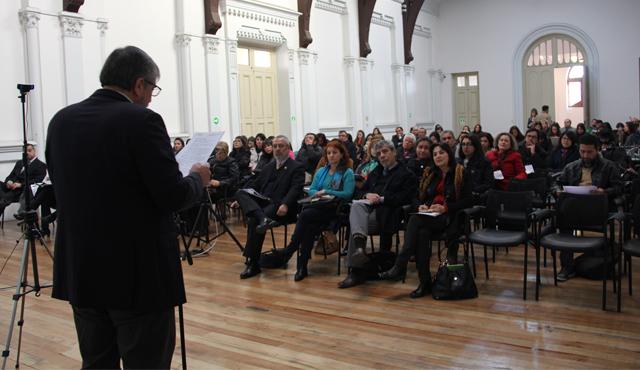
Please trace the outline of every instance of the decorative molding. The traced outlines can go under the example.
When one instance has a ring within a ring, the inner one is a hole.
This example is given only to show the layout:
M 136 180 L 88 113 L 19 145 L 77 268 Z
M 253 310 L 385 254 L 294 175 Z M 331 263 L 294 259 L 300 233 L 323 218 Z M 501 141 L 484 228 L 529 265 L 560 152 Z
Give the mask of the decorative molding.
M 309 29 L 310 27 L 310 16 L 312 4 L 312 0 L 298 0 L 298 10 L 301 14 L 298 22 L 299 34 L 299 47 L 306 49 L 313 41 L 313 39 Z
M 83 17 L 78 15 L 74 13 L 63 12 L 59 14 L 59 18 L 60 24 L 62 28 L 63 33 L 63 37 L 82 38 L 82 34 L 81 30 L 83 25 Z
M 353 66 L 355 66 L 356 62 L 361 58 L 355 57 L 344 57 L 343 60 L 344 64 L 350 67 Z
M 291 64 L 294 60 L 295 54 L 294 50 L 289 49 L 287 52 L 288 56 L 288 59 Z
M 436 16 L 440 15 L 439 14 L 439 9 L 440 3 L 444 0 L 427 0 L 420 10 L 422 12 Z M 405 0 L 393 0 L 394 2 L 402 4 Z
M 222 12 L 230 16 L 238 17 L 247 19 L 251 21 L 256 21 L 291 28 L 296 27 L 298 23 L 298 18 L 301 13 L 284 8 L 279 7 L 260 2 L 249 0 L 227 0 L 222 6 Z
M 341 0 L 316 0 L 315 8 L 339 14 L 344 15 L 348 13 L 346 2 Z
M 106 32 L 108 29 L 108 22 L 107 20 L 102 18 L 98 18 L 96 22 L 97 22 L 97 28 L 100 32 L 101 37 L 102 36 L 105 36 Z
M 242 26 L 237 32 L 238 39 L 251 40 L 274 45 L 280 45 L 286 43 L 286 39 L 284 37 L 280 32 L 265 30 L 260 30 L 262 29 L 246 26 Z
M 431 30 L 428 27 L 419 25 L 415 25 L 414 30 L 414 35 L 417 36 L 428 38 L 432 38 Z
M 366 71 L 373 67 L 375 63 L 374 62 L 373 60 L 369 60 L 365 58 L 358 58 L 358 61 L 360 68 L 361 71 Z
M 218 55 L 220 52 L 220 44 L 221 42 L 219 38 L 209 35 L 205 35 L 202 40 L 203 41 L 203 45 L 207 54 L 211 54 Z
M 222 22 L 220 17 L 219 8 L 219 0 L 204 0 L 205 26 L 205 33 L 208 34 L 215 35 L 222 26 Z
M 398 71 L 402 71 L 404 68 L 404 64 L 393 63 L 391 66 L 392 71 L 396 72 Z
M 359 45 L 359 49 L 360 57 L 366 57 L 370 54 L 372 50 L 369 43 L 369 39 L 370 27 L 373 14 L 374 7 L 377 0 L 358 0 L 358 23 Z
M 389 28 L 393 28 L 394 26 L 394 18 L 390 16 L 377 12 L 374 11 L 372 16 L 371 23 L 379 25 L 385 27 Z
M 84 0 L 63 0 L 63 11 L 68 12 L 74 13 L 78 13 L 80 7 L 84 4 Z
M 25 29 L 32 28 L 38 28 L 39 20 L 40 20 L 40 16 L 37 12 L 25 9 L 19 12 L 19 16 L 20 22 Z
M 305 66 L 310 64 L 309 62 L 312 57 L 313 57 L 314 63 L 317 62 L 317 53 L 304 49 L 299 49 L 301 50 L 298 50 L 299 59 L 299 63 L 302 67 L 303 64 Z
M 188 47 L 190 44 L 192 37 L 192 36 L 187 34 L 181 33 L 175 35 L 175 40 L 177 45 L 183 47 Z
M 226 40 L 227 49 L 230 54 L 235 54 L 237 53 L 238 41 L 236 40 Z

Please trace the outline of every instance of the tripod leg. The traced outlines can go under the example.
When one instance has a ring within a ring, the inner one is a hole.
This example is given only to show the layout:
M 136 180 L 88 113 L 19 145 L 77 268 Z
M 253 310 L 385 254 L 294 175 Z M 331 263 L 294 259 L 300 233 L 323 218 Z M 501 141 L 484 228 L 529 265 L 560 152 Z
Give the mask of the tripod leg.
M 20 289 L 26 289 L 26 271 L 28 264 L 29 245 L 28 240 L 24 240 L 23 254 L 21 260 L 20 267 L 16 284 L 16 290 L 13 299 L 11 319 L 7 334 L 5 348 L 2 353 L 3 360 L 2 363 L 2 369 L 4 370 L 10 353 L 10 347 L 18 306 L 18 301 L 22 298 L 24 301 L 24 294 L 21 294 Z

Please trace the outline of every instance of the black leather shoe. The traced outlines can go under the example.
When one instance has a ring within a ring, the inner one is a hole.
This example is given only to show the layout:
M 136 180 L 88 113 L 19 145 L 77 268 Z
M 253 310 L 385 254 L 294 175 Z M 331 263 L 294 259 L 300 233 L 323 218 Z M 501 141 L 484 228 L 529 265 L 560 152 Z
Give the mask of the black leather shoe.
M 384 280 L 399 281 L 404 279 L 407 271 L 406 268 L 401 268 L 396 265 L 395 264 L 392 268 L 379 274 L 379 279 Z
M 308 271 L 306 266 L 303 267 L 299 268 L 298 268 L 296 272 L 293 280 L 297 282 L 302 280 L 308 276 Z
M 14 218 L 17 220 L 22 220 L 24 219 L 24 215 L 22 214 L 16 213 L 15 215 L 14 213 Z
M 352 266 L 362 266 L 366 264 L 368 262 L 369 258 L 363 248 L 358 248 L 352 253 L 351 258 Z
M 257 275 L 261 273 L 261 269 L 260 269 L 259 265 L 252 264 L 248 264 L 245 269 L 240 275 L 240 279 L 245 279 L 250 278 Z
M 417 289 L 410 293 L 410 297 L 415 299 L 416 298 L 424 297 L 425 296 L 431 293 L 431 284 L 430 282 L 428 283 L 420 283 Z
M 268 230 L 278 225 L 278 222 L 267 217 L 265 217 L 265 218 L 261 223 L 257 225 L 255 231 L 260 234 L 264 234 Z
M 350 288 L 364 283 L 364 279 L 362 279 L 359 275 L 351 273 L 343 280 L 343 281 L 339 283 L 338 288 L 343 289 Z

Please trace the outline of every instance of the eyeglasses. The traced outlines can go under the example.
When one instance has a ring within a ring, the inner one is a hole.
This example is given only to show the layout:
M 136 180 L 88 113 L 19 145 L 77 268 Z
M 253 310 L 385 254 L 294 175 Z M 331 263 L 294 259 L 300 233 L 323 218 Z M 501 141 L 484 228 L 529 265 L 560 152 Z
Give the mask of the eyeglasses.
M 473 143 L 469 142 L 464 142 L 459 145 L 463 146 L 467 146 L 472 147 L 473 145 Z
M 144 80 L 146 83 L 152 86 L 153 86 L 152 95 L 153 97 L 157 97 L 160 93 L 162 90 L 159 86 L 147 80 Z

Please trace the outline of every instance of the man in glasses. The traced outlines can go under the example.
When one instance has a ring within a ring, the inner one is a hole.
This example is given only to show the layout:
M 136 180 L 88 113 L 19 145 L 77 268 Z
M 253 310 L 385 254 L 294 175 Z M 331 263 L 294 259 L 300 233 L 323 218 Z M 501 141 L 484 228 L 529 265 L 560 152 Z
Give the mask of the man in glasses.
M 547 157 L 548 153 L 542 147 L 539 143 L 539 134 L 538 130 L 534 128 L 530 128 L 526 132 L 524 141 L 519 145 L 519 151 L 522 157 L 523 163 L 525 166 L 529 166 L 527 173 L 529 176 L 533 173 L 537 171 L 538 173 L 542 170 L 546 170 L 547 166 Z
M 137 47 L 129 46 L 113 51 L 106 60 L 100 75 L 101 88 L 85 100 L 60 110 L 50 122 L 47 136 L 46 157 L 57 203 L 58 228 L 55 247 L 53 298 L 69 301 L 73 310 L 83 368 L 120 368 L 120 360 L 125 368 L 170 368 L 175 342 L 175 326 L 174 307 L 186 301 L 173 213 L 190 205 L 202 197 L 204 187 L 210 182 L 209 164 L 195 164 L 186 178 L 179 170 L 162 117 L 146 107 L 160 90 L 156 83 L 159 78 L 159 69 L 151 57 Z

